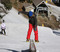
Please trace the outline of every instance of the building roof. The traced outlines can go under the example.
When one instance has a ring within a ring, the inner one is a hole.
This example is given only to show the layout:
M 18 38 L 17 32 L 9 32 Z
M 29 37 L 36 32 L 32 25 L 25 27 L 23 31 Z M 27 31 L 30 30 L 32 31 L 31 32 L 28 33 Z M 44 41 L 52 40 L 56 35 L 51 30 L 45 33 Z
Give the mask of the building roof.
M 33 0 L 33 2 L 35 5 L 36 6 L 44 0 Z
M 37 7 L 42 7 L 40 6 L 44 7 L 48 7 L 47 6 L 43 0 L 42 2 L 37 5 Z
M 33 2 L 35 5 L 36 6 L 43 1 L 47 1 L 45 0 L 39 0 L 35 1 L 37 0 L 33 0 Z M 48 1 L 49 4 L 54 5 L 56 5 L 52 2 Z

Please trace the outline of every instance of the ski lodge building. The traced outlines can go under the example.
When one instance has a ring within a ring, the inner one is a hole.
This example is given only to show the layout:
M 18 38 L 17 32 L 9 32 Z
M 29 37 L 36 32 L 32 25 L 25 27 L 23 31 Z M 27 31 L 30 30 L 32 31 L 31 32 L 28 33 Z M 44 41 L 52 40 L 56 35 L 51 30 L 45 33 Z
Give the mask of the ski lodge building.
M 42 2 L 37 5 L 36 8 L 37 16 L 38 14 L 48 16 L 48 7 L 43 0 Z
M 46 0 L 42 1 L 43 0 L 37 0 L 37 3 L 36 0 L 34 0 L 33 3 L 35 4 L 36 8 L 37 16 L 38 16 L 40 15 L 49 17 L 53 14 L 51 14 L 52 10 L 51 10 L 50 6 L 48 6 L 45 4 Z M 48 2 L 49 4 L 54 5 L 54 3 L 49 0 Z

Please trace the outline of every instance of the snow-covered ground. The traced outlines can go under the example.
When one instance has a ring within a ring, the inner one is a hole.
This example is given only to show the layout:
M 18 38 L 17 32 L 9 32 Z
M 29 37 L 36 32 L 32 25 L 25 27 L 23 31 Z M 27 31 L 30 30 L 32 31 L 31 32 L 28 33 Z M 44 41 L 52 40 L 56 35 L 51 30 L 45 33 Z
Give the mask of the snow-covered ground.
M 7 32 L 6 36 L 4 35 L 0 35 L 0 52 L 22 52 L 22 50 L 26 50 L 29 49 L 29 42 L 26 42 L 26 38 L 28 29 L 28 20 L 24 18 L 24 16 L 22 14 L 18 15 L 18 13 L 13 7 L 11 11 L 10 9 L 10 13 L 9 13 L 2 19 L 5 19 L 6 27 L 6 32 Z M 38 31 L 39 39 L 39 43 L 35 43 L 37 50 L 39 50 L 39 52 L 60 52 L 60 36 L 55 35 L 52 30 L 53 29 L 47 28 L 49 27 L 44 27 L 38 26 Z M 35 40 L 34 39 L 34 32 L 32 31 L 31 35 L 31 39 Z

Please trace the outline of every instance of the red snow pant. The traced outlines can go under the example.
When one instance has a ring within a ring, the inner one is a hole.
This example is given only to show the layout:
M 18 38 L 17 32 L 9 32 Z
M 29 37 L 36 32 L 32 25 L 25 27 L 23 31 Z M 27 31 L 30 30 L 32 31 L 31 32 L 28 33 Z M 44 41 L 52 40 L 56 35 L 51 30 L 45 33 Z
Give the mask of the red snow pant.
M 35 37 L 35 40 L 38 40 L 38 31 L 37 26 L 36 28 L 37 30 L 35 32 L 34 28 L 35 27 L 31 25 L 33 24 L 29 24 L 28 34 L 27 35 L 27 39 L 30 39 L 31 31 L 32 33 L 32 29 L 33 27 Z

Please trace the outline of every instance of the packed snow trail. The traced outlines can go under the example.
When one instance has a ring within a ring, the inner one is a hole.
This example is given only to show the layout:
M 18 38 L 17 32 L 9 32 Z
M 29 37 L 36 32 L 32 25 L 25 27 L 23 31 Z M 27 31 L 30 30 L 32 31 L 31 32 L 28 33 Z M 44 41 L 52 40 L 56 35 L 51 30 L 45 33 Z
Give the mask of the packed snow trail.
M 28 23 L 29 25 L 27 18 L 26 20 L 22 14 L 18 15 L 18 13 L 13 7 L 12 10 L 10 10 L 8 14 L 3 18 L 5 20 L 6 26 L 7 27 L 6 30 L 7 33 L 6 36 L 2 35 L 0 35 L 0 52 L 22 52 L 22 50 L 26 50 L 29 49 L 29 42 L 26 42 L 26 38 L 28 29 Z M 49 28 L 48 27 L 44 27 L 38 26 L 38 31 L 39 39 L 39 43 L 35 43 L 36 47 L 39 51 L 40 52 L 60 52 L 60 36 L 58 36 L 52 33 L 54 32 Z M 32 31 L 31 35 L 31 39 L 35 40 L 34 39 L 34 32 Z

